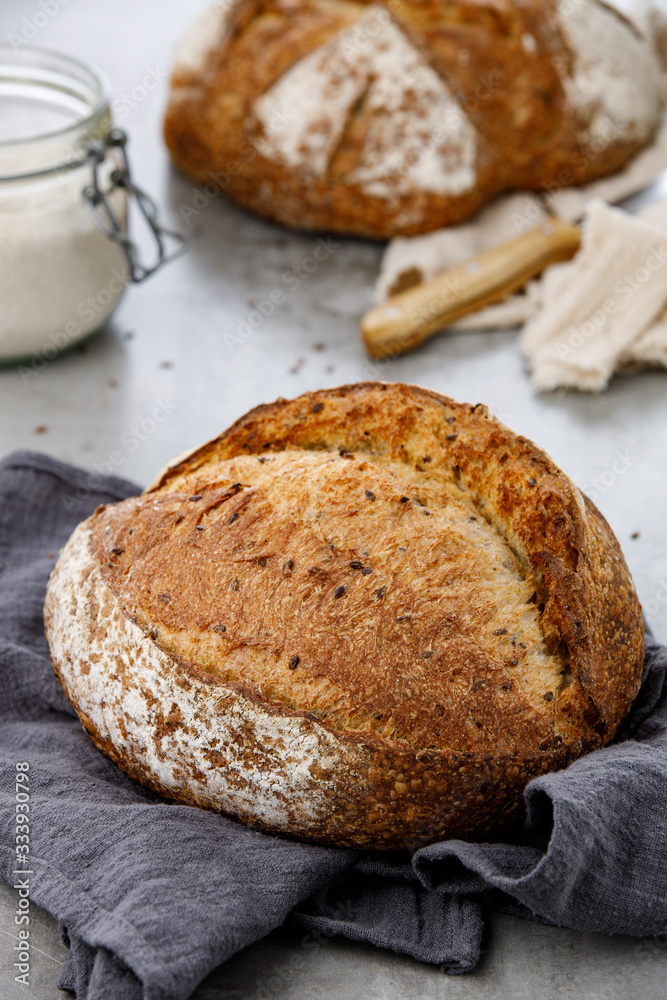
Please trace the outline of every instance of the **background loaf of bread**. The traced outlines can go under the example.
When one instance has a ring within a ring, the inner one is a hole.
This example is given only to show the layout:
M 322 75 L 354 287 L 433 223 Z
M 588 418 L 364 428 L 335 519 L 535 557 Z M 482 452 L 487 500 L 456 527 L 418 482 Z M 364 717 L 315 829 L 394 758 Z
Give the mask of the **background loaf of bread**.
M 198 181 L 215 185 L 241 204 L 269 218 L 291 226 L 383 238 L 420 233 L 459 222 L 495 195 L 509 189 L 545 190 L 584 183 L 617 170 L 652 137 L 661 111 L 660 74 L 651 44 L 618 11 L 598 0 L 455 0 L 391 0 L 385 4 L 346 0 L 235 0 L 209 10 L 183 42 L 175 67 L 165 125 L 166 141 L 176 164 Z

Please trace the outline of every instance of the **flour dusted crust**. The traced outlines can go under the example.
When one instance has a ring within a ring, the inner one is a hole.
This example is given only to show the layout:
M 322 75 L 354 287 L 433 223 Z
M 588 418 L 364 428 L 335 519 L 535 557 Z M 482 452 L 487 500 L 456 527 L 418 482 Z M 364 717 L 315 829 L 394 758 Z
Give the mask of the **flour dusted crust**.
M 660 93 L 657 69 L 648 52 L 646 42 L 637 31 L 623 25 L 616 14 L 605 3 L 557 0 L 557 21 L 572 61 L 568 68 L 561 60 L 559 67 L 565 91 L 567 111 L 577 119 L 585 144 L 594 150 L 613 145 L 619 138 L 642 145 L 650 136 L 656 123 L 660 108 Z M 642 64 L 648 53 L 649 59 L 640 72 L 634 72 L 632 68 Z
M 200 182 L 214 184 L 244 206 L 287 225 L 381 238 L 421 233 L 459 222 L 497 194 L 512 189 L 548 190 L 586 183 L 620 169 L 653 136 L 661 111 L 660 71 L 651 43 L 611 5 L 594 0 L 390 0 L 230 0 L 196 24 L 176 60 L 164 136 L 176 164 Z
M 366 194 L 390 198 L 392 193 L 407 194 L 415 187 L 441 194 L 456 194 L 473 189 L 476 179 L 476 132 L 442 79 L 392 21 L 386 9 L 373 5 L 352 25 L 293 66 L 252 106 L 261 129 L 255 148 L 268 159 L 316 177 L 326 177 L 331 159 L 342 141 L 351 110 L 363 99 L 369 119 L 363 149 L 346 179 L 363 189 Z M 437 143 L 431 138 L 447 123 L 446 136 Z
M 497 835 L 521 817 L 526 782 L 610 741 L 638 690 L 644 655 L 640 608 L 618 544 L 603 518 L 544 453 L 494 420 L 483 407 L 462 405 L 418 387 L 366 383 L 313 393 L 254 409 L 220 437 L 178 461 L 140 496 L 97 511 L 77 529 L 61 555 L 46 592 L 45 619 L 53 663 L 64 688 L 96 744 L 134 778 L 172 798 L 225 812 L 262 829 L 333 844 L 399 849 L 449 837 Z

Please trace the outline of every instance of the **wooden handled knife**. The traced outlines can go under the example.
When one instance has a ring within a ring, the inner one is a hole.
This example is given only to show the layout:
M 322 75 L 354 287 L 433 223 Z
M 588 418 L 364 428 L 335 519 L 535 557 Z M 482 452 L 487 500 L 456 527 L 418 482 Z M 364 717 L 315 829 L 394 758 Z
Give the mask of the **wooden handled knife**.
M 501 300 L 524 285 L 551 264 L 572 258 L 580 248 L 581 234 L 577 226 L 555 217 L 549 217 L 534 228 L 512 240 L 482 253 L 463 264 L 440 274 L 428 281 L 401 292 L 366 313 L 362 319 L 361 330 L 366 348 L 371 357 L 392 357 L 412 350 L 448 325 L 464 315 Z

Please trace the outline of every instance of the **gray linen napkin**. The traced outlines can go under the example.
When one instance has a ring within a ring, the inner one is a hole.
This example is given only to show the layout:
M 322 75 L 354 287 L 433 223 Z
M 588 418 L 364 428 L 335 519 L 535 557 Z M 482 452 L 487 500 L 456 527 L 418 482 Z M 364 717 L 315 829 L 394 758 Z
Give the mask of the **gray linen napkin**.
M 42 606 L 46 583 L 57 553 L 75 526 L 99 504 L 113 502 L 138 491 L 134 485 L 115 478 L 92 475 L 40 455 L 19 452 L 0 463 L 0 861 L 0 877 L 12 884 L 23 878 L 15 853 L 16 763 L 29 763 L 30 899 L 58 917 L 69 951 L 59 985 L 85 1000 L 185 1000 L 207 972 L 290 917 L 315 935 L 336 933 L 401 952 L 455 974 L 473 969 L 479 957 L 484 907 L 491 906 L 529 918 L 590 931 L 654 936 L 667 930 L 667 700 L 660 701 L 667 664 L 667 651 L 649 639 L 644 685 L 619 741 L 558 773 L 535 780 L 527 788 L 528 818 L 512 843 L 479 844 L 451 841 L 406 854 L 377 854 L 316 846 L 267 835 L 210 812 L 168 803 L 129 779 L 92 745 L 53 676 L 43 631 Z

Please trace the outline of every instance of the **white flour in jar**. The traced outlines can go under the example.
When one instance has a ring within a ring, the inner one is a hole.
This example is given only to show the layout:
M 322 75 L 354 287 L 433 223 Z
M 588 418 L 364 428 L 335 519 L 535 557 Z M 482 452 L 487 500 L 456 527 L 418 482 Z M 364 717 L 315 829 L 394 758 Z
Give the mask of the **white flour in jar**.
M 72 345 L 103 324 L 118 303 L 129 277 L 127 262 L 119 246 L 101 232 L 83 201 L 82 191 L 91 181 L 91 166 L 86 164 L 57 174 L 0 183 L 0 361 L 12 361 L 41 355 L 47 359 Z M 124 192 L 115 192 L 112 202 L 116 212 L 123 218 L 125 210 Z
M 111 123 L 106 84 L 99 74 L 79 61 L 57 53 L 27 47 L 17 51 L 3 49 L 0 53 L 0 364 L 26 360 L 36 367 L 103 325 L 121 297 L 129 277 L 122 248 L 101 231 L 83 199 L 83 190 L 93 182 L 92 164 L 87 154 L 93 142 L 104 142 L 110 134 Z M 127 191 L 117 189 L 110 200 L 120 226 L 127 227 Z M 105 191 L 115 164 L 113 153 L 108 153 L 98 168 L 99 183 Z

